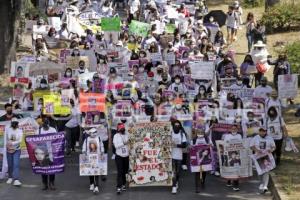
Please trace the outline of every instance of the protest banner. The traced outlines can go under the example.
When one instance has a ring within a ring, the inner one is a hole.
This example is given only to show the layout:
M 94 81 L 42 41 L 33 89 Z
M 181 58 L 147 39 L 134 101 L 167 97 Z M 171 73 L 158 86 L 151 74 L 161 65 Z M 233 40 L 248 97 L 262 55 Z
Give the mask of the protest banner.
M 221 140 L 224 134 L 229 133 L 230 133 L 233 125 L 232 124 L 218 123 L 217 123 L 212 126 L 212 130 L 211 139 L 214 145 L 215 145 L 217 140 Z
M 132 69 L 137 68 L 138 70 L 139 66 L 139 60 L 129 60 L 128 63 L 129 70 L 134 70 Z
M 115 117 L 121 118 L 124 117 L 131 117 L 133 113 L 133 111 L 132 107 L 131 100 L 118 100 L 115 105 L 115 109 L 113 113 Z
M 164 59 L 167 63 L 169 66 L 175 64 L 175 61 L 176 57 L 174 52 L 168 52 L 170 53 L 166 53 L 164 56 Z
M 97 79 L 99 80 L 93 80 L 92 91 L 92 92 L 97 93 L 104 93 L 105 91 L 105 87 L 106 79 L 102 77 L 102 78 Z
M 83 112 L 96 111 L 105 112 L 105 96 L 104 94 L 96 93 L 80 93 L 79 97 L 80 103 L 79 108 L 80 106 L 80 111 Z
M 173 34 L 176 28 L 176 25 L 174 24 L 166 24 L 165 28 L 165 32 L 168 34 Z
M 89 69 L 90 67 L 88 56 L 66 56 L 66 67 L 68 68 L 75 69 L 79 69 L 79 62 L 83 62 L 85 67 L 85 68 Z
M 192 145 L 190 148 L 190 160 L 191 172 L 196 172 L 211 171 L 212 169 L 212 160 L 213 158 L 211 154 L 212 152 L 211 146 L 210 145 L 206 145 L 202 144 L 200 145 Z
M 252 153 L 251 149 L 247 146 L 247 141 L 245 140 L 232 140 L 226 141 L 218 140 L 216 144 L 217 144 L 218 153 L 219 157 L 220 171 L 222 177 L 228 179 L 234 179 L 250 177 L 253 175 L 252 168 L 252 161 L 250 157 L 251 153 Z
M 159 52 L 155 53 L 151 53 L 149 54 L 150 56 L 151 61 L 154 62 L 161 62 L 162 60 L 162 54 Z
M 65 139 L 64 132 L 60 132 L 56 133 L 52 133 L 39 135 L 27 136 L 25 138 L 27 149 L 29 155 L 29 159 L 31 163 L 33 172 L 36 174 L 47 174 L 45 175 L 60 173 L 64 171 L 64 153 Z
M 33 97 L 34 111 L 35 111 L 39 110 L 37 109 L 40 108 L 42 103 L 43 103 L 43 97 L 44 95 L 48 95 L 52 93 L 48 90 L 35 90 L 33 93 Z
M 61 49 L 60 52 L 59 56 L 60 62 L 61 63 L 65 63 L 68 61 L 66 59 L 68 58 L 66 57 L 71 55 L 71 50 L 69 49 Z
M 129 33 L 135 35 L 139 36 L 146 37 L 151 28 L 151 25 L 147 23 L 140 22 L 135 20 L 132 20 L 129 26 Z
M 29 80 L 29 75 L 30 63 L 24 62 L 13 62 L 11 63 L 10 76 L 10 82 L 13 83 L 28 84 Z
M 128 181 L 130 187 L 139 186 L 170 186 L 172 183 L 172 165 L 171 148 L 172 140 L 170 122 L 157 122 L 155 123 L 140 123 L 136 124 L 133 128 L 129 130 L 129 149 L 131 149 L 129 156 L 129 172 Z
M 236 98 L 242 95 L 240 95 L 241 91 L 241 88 L 226 87 L 222 87 L 223 92 L 225 92 L 228 96 L 229 93 L 233 94 Z
M 93 72 L 89 72 L 87 73 L 79 74 L 78 77 L 78 85 L 80 89 L 88 90 L 86 89 L 88 89 L 87 85 L 87 81 L 89 80 L 92 81 L 93 79 L 93 77 L 95 73 Z
M 244 100 L 245 99 L 251 99 L 253 98 L 254 90 L 253 88 L 242 88 L 239 93 L 238 96 L 240 98 Z
M 82 12 L 78 15 L 78 19 L 82 21 L 97 19 L 98 21 L 101 17 L 100 14 L 92 10 L 87 11 Z
M 121 28 L 120 24 L 121 24 L 120 18 L 118 17 L 113 17 L 111 18 L 101 18 L 101 30 L 104 31 L 113 31 L 120 32 Z
M 0 179 L 4 178 L 6 174 L 7 168 L 6 155 L 6 151 L 4 139 L 5 129 L 5 125 L 1 124 L 0 127 Z
M 214 69 L 215 71 L 214 63 L 212 62 L 194 61 L 190 62 L 189 61 L 189 65 L 191 70 L 191 76 L 193 79 L 197 79 L 212 80 L 214 75 Z
M 264 153 L 259 155 L 255 154 L 251 155 L 251 157 L 253 161 L 257 171 L 258 175 L 261 175 L 268 172 L 272 170 L 276 167 L 275 161 L 273 155 L 270 153 Z
M 94 154 L 80 154 L 79 161 L 79 172 L 80 176 L 90 176 L 107 175 L 107 154 L 102 155 Z
M 236 87 L 230 87 L 237 82 L 236 79 L 237 78 L 221 78 L 220 81 L 221 79 L 222 89 L 223 87 L 225 88 L 240 89 L 242 88 Z
M 43 110 L 43 114 L 49 115 L 47 114 L 62 115 L 67 115 L 71 113 L 71 109 L 70 106 L 68 106 L 62 105 L 62 99 L 61 95 L 57 94 L 50 94 L 48 95 L 44 95 L 43 98 L 43 106 L 44 104 Z
M 297 96 L 298 92 L 298 74 L 288 74 L 284 75 L 279 75 L 278 78 L 278 97 L 282 99 L 283 98 L 294 98 Z

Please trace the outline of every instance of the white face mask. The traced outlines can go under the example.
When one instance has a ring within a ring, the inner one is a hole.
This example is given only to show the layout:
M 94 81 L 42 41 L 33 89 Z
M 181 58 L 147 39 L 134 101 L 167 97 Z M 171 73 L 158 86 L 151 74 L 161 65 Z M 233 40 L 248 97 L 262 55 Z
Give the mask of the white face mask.
M 41 88 L 47 88 L 47 84 L 42 83 L 41 85 L 40 83 Z
M 153 81 L 154 79 L 155 78 L 151 77 L 147 79 L 150 81 Z
M 180 83 L 180 79 L 175 79 L 175 83 L 178 84 Z
M 72 73 L 70 72 L 66 72 L 66 76 L 69 77 L 73 76 L 72 75 Z
M 133 76 L 129 76 L 128 78 L 130 81 L 134 79 L 134 77 Z
M 199 92 L 200 94 L 204 94 L 206 92 L 204 90 L 200 90 Z
M 52 88 L 56 87 L 55 86 L 55 84 L 53 83 L 49 83 L 49 87 Z
M 242 85 L 243 82 L 241 81 L 237 81 L 237 85 Z
M 179 110 L 183 107 L 179 104 L 178 104 L 174 107 L 178 110 Z

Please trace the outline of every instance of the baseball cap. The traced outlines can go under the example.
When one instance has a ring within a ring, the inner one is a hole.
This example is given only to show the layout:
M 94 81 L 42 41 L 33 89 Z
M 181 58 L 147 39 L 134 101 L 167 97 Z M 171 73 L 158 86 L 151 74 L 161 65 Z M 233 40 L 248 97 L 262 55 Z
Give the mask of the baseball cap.
M 151 71 L 149 72 L 148 73 L 148 77 L 154 77 L 154 73 Z

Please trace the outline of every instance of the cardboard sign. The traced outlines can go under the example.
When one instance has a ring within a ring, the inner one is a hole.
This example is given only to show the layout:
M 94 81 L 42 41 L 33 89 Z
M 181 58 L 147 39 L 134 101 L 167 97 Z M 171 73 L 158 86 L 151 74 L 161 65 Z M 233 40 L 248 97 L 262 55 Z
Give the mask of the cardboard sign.
M 105 96 L 104 94 L 94 93 L 80 93 L 79 97 L 80 101 L 80 111 L 83 112 L 96 111 L 105 112 Z
M 151 28 L 151 25 L 147 23 L 140 22 L 135 20 L 132 20 L 129 26 L 129 33 L 135 35 L 139 36 L 146 37 Z
M 120 24 L 121 24 L 120 18 L 118 17 L 114 18 L 101 18 L 101 25 L 102 31 L 115 31 L 120 32 L 121 28 Z
M 215 66 L 214 68 L 214 64 L 215 63 L 211 62 L 194 61 L 190 62 L 189 61 L 189 65 L 191 70 L 191 76 L 193 79 L 197 79 L 212 80 L 214 76 Z

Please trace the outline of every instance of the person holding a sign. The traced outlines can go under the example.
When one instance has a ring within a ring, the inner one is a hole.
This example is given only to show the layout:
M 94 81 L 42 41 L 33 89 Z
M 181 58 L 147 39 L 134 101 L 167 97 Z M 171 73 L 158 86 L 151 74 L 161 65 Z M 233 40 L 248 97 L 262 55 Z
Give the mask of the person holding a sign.
M 276 165 L 279 165 L 280 163 L 282 148 L 283 138 L 288 136 L 288 134 L 286 126 L 284 121 L 281 115 L 279 115 L 276 108 L 274 107 L 270 107 L 268 110 L 267 115 L 265 121 L 265 126 L 267 127 L 268 135 L 272 137 L 274 139 L 276 147 L 275 151 L 273 152 L 274 158 L 275 156 Z
M 117 194 L 121 194 L 122 191 L 126 191 L 126 174 L 128 173 L 129 167 L 129 149 L 128 144 L 129 140 L 128 133 L 125 129 L 125 124 L 120 122 L 117 126 L 117 133 L 114 135 L 113 140 L 113 144 L 116 149 L 116 154 L 115 158 L 117 169 Z
M 172 194 L 176 194 L 177 192 L 179 182 L 179 178 L 180 174 L 181 166 L 183 158 L 183 149 L 187 147 L 187 138 L 183 128 L 181 122 L 177 120 L 174 120 L 172 123 L 172 129 L 173 127 L 172 136 L 172 141 L 173 145 L 172 152 L 172 157 L 173 171 L 174 173 L 172 183 L 173 181 L 172 188 Z
M 242 140 L 242 136 L 238 133 L 238 127 L 235 123 L 232 127 L 231 132 L 227 134 L 224 135 L 223 139 L 226 143 L 226 141 L 235 140 Z M 232 187 L 234 191 L 238 191 L 240 190 L 239 185 L 239 179 L 232 179 L 234 180 L 229 180 L 227 181 L 227 185 L 228 187 Z M 232 164 L 234 165 L 235 161 L 236 163 L 237 161 L 236 157 L 232 157 L 230 161 L 229 162 L 231 161 L 231 165 Z
M 176 75 L 174 79 L 174 82 L 170 85 L 168 89 L 169 91 L 173 91 L 177 96 L 184 94 L 187 92 L 187 89 L 184 83 L 181 82 L 181 78 L 180 75 Z
M 84 140 L 82 148 L 82 153 L 89 154 L 95 154 L 99 155 L 99 159 L 104 159 L 104 146 L 99 134 L 98 133 L 96 128 L 93 128 L 88 131 L 88 137 Z M 90 187 L 89 190 L 96 194 L 99 192 L 99 175 L 91 175 L 93 176 L 89 176 L 90 183 Z
M 254 152 L 257 155 L 267 153 L 273 153 L 276 148 L 275 142 L 274 142 L 273 138 L 269 135 L 267 135 L 267 131 L 265 127 L 261 127 L 259 130 L 259 134 L 254 137 L 251 141 L 250 143 L 250 147 Z M 265 193 L 268 189 L 269 179 L 269 172 L 266 172 L 260 176 L 261 180 L 260 186 L 259 187 L 259 191 L 260 189 L 261 193 Z
M 51 133 L 55 133 L 58 131 L 55 128 L 50 126 L 50 122 L 48 117 L 44 116 L 42 118 L 42 123 L 43 123 L 41 127 L 37 130 L 37 135 L 39 135 Z M 56 190 L 54 183 L 55 179 L 55 174 L 49 174 L 51 175 L 43 174 L 42 175 L 42 181 L 44 186 L 42 190 L 48 190 L 48 189 L 52 190 Z
M 23 136 L 23 132 L 18 126 L 19 123 L 17 118 L 12 118 L 11 123 L 11 125 L 5 128 L 5 140 L 7 156 L 8 172 L 8 179 L 6 183 L 8 184 L 12 184 L 12 182 L 14 186 L 21 186 L 22 183 L 19 180 L 19 165 L 21 152 L 20 147 L 20 145 L 22 141 Z

